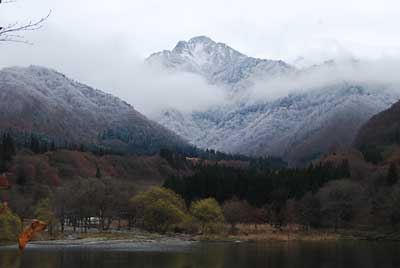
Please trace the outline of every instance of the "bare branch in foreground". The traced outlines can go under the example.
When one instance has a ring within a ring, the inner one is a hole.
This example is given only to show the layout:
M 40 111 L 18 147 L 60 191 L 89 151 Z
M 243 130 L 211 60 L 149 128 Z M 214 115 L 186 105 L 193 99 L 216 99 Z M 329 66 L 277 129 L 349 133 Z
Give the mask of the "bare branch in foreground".
M 19 22 L 15 22 L 3 27 L 0 26 L 0 42 L 13 42 L 20 43 L 31 44 L 30 42 L 25 39 L 23 35 L 19 34 L 22 32 L 34 31 L 39 29 L 42 28 L 43 24 L 50 16 L 52 12 L 51 9 L 48 14 L 44 17 L 42 18 L 37 21 L 29 21 L 28 23 L 24 24 L 20 24 Z M 8 0 L 4 1 L 0 0 L 0 4 L 11 3 L 15 2 L 15 0 Z

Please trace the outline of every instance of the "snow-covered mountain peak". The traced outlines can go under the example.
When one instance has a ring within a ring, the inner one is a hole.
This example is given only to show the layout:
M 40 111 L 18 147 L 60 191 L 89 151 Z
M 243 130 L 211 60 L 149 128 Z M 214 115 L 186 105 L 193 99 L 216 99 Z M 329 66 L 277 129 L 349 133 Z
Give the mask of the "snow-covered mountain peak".
M 199 36 L 190 39 L 189 41 L 179 41 L 173 50 L 166 50 L 151 55 L 147 60 L 148 63 L 155 63 L 165 67 L 174 69 L 178 71 L 191 72 L 203 76 L 212 84 L 222 85 L 229 88 L 243 88 L 243 86 L 237 84 L 254 76 L 262 76 L 264 77 L 273 76 L 293 70 L 293 67 L 281 61 L 266 60 L 249 57 L 223 43 L 216 42 L 205 36 Z
M 204 36 L 198 36 L 194 37 L 189 40 L 189 43 L 216 43 L 216 42 L 212 40 L 212 39 L 207 36 L 203 35 Z
M 359 127 L 373 115 L 387 108 L 400 97 L 400 93 L 391 89 L 384 80 L 374 81 L 368 66 L 352 58 L 341 58 L 327 61 L 317 65 L 307 65 L 298 69 L 282 61 L 259 59 L 247 56 L 222 43 L 215 42 L 207 37 L 199 36 L 186 41 L 180 41 L 173 50 L 154 54 L 147 60 L 178 71 L 190 72 L 200 75 L 210 83 L 228 89 L 227 100 L 224 104 L 211 106 L 206 109 L 187 112 L 171 109 L 160 114 L 155 119 L 164 126 L 174 131 L 201 148 L 211 148 L 227 152 L 247 154 L 257 156 L 273 155 L 283 157 L 293 164 L 304 164 L 336 146 L 347 146 L 351 144 Z
M 40 66 L 32 65 L 26 68 L 22 67 L 14 67 L 6 68 L 0 71 L 0 82 L 7 83 L 13 82 L 19 91 L 25 90 L 27 95 L 38 96 L 41 98 L 45 98 L 50 102 L 54 103 L 68 105 L 72 107 L 78 106 L 87 107 L 91 106 L 91 109 L 96 109 L 100 107 L 106 108 L 110 111 L 123 111 L 125 112 L 133 110 L 132 106 L 124 101 L 112 95 L 90 87 L 67 77 L 63 74 L 52 69 Z
M 218 44 L 210 38 L 206 36 L 198 36 L 192 38 L 188 41 L 184 41 L 184 40 L 178 42 L 173 51 L 178 53 L 185 49 L 190 50 L 194 48 L 199 47 L 212 46 Z

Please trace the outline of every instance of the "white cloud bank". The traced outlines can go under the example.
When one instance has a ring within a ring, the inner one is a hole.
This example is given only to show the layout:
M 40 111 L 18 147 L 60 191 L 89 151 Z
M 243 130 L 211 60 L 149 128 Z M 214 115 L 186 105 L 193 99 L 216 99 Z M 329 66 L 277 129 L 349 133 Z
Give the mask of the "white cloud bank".
M 189 112 L 193 110 L 202 110 L 214 105 L 224 103 L 224 92 L 221 88 L 210 85 L 201 77 L 197 75 L 189 73 L 180 73 L 159 69 L 144 63 L 138 63 L 129 68 L 120 70 L 117 74 L 113 73 L 111 77 L 106 75 L 101 76 L 104 81 L 99 81 L 98 84 L 106 85 L 111 80 L 113 81 L 110 87 L 114 87 L 113 92 L 135 106 L 139 111 L 151 116 L 159 112 L 163 109 L 174 108 L 185 112 Z
M 173 47 L 177 41 L 200 35 L 208 35 L 217 41 L 221 41 L 251 56 L 273 59 L 281 59 L 291 62 L 302 55 L 309 64 L 343 56 L 371 59 L 400 56 L 400 38 L 398 34 L 398 26 L 400 22 L 400 3 L 395 0 L 372 1 L 366 0 L 345 0 L 331 1 L 309 0 L 302 1 L 284 0 L 280 1 L 268 0 L 190 0 L 186 1 L 176 0 L 164 1 L 158 0 L 138 1 L 114 0 L 87 0 L 78 2 L 62 0 L 18 0 L 15 4 L 3 5 L 0 9 L 0 25 L 13 22 L 34 20 L 43 16 L 51 9 L 53 13 L 43 29 L 25 36 L 36 45 L 30 46 L 18 44 L 0 44 L 0 67 L 38 65 L 53 68 L 75 79 L 113 94 L 126 100 L 142 112 L 149 114 L 170 106 L 185 110 L 200 109 L 222 101 L 223 95 L 219 89 L 209 85 L 200 77 L 190 74 L 168 74 L 142 66 L 143 59 L 151 53 Z M 301 90 L 340 80 L 358 80 L 398 84 L 398 71 L 400 66 L 396 60 L 376 60 L 367 64 L 359 70 L 352 70 L 345 66 L 333 71 L 329 69 L 285 79 L 258 82 L 253 89 L 254 98 L 276 98 L 296 89 Z
M 400 67 L 400 59 L 390 58 L 375 60 L 365 60 L 341 59 L 330 61 L 320 65 L 314 66 L 308 68 L 300 69 L 291 74 L 271 79 L 267 81 L 259 80 L 254 81 L 254 86 L 248 89 L 247 96 L 251 101 L 270 101 L 287 96 L 288 94 L 305 92 L 311 90 L 327 88 L 342 83 L 347 83 L 350 85 L 359 85 L 373 88 L 377 90 L 382 89 L 394 90 L 400 93 L 400 77 L 399 73 Z
M 47 27 L 46 31 L 39 31 L 27 37 L 34 41 L 46 38 L 47 42 L 31 46 L 6 43 L 2 45 L 7 54 L 0 62 L 0 67 L 38 65 L 51 68 L 65 74 L 71 78 L 119 97 L 131 104 L 139 111 L 150 116 L 163 109 L 173 107 L 183 111 L 205 109 L 210 106 L 222 102 L 224 98 L 223 89 L 210 85 L 200 76 L 188 73 L 176 73 L 145 64 L 144 59 L 130 52 L 126 42 L 118 42 L 119 38 L 111 38 L 95 44 L 85 39 L 77 39 L 65 32 L 64 38 L 60 39 L 58 29 Z

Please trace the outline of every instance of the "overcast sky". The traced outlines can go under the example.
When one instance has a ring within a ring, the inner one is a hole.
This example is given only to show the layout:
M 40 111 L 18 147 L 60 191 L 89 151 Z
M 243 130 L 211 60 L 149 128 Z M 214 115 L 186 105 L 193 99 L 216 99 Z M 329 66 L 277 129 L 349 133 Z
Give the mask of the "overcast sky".
M 372 59 L 400 57 L 400 3 L 395 0 L 338 0 L 332 1 L 310 0 L 200 0 L 82 0 L 78 1 L 62 0 L 18 0 L 17 3 L 3 5 L 0 9 L 0 24 L 6 24 L 17 20 L 21 22 L 38 19 L 52 9 L 52 14 L 42 30 L 25 35 L 27 39 L 34 42 L 34 46 L 0 43 L 1 55 L 0 67 L 15 65 L 42 65 L 54 68 L 74 78 L 126 98 L 121 90 L 128 91 L 127 86 L 122 83 L 118 74 L 130 68 L 137 68 L 137 64 L 150 54 L 163 49 L 172 49 L 179 40 L 186 40 L 198 35 L 207 35 L 216 41 L 223 42 L 248 55 L 262 58 L 286 60 L 291 63 L 300 57 L 305 58 L 306 62 L 315 62 L 338 57 L 351 57 Z M 139 89 L 131 89 L 132 98 L 127 100 L 140 107 Z

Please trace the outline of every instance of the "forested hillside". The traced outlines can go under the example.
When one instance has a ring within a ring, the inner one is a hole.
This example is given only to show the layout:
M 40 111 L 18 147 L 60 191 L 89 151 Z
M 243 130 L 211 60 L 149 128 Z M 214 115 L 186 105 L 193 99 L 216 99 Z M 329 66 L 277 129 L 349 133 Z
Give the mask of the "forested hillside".
M 152 154 L 164 147 L 175 148 L 192 148 L 189 144 L 171 131 L 148 119 L 137 111 L 129 104 L 114 96 L 75 81 L 56 71 L 47 68 L 36 66 L 31 66 L 27 68 L 7 68 L 0 71 L 0 130 L 12 129 L 28 133 L 33 133 L 43 136 L 59 145 L 68 143 L 100 146 L 117 152 L 143 154 Z
M 364 147 L 379 146 L 389 146 L 395 144 L 400 144 L 400 102 L 397 102 L 392 106 L 388 109 L 374 116 L 361 128 L 355 141 L 355 145 L 360 148 Z

